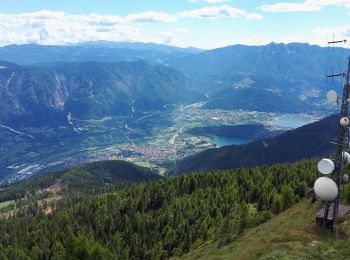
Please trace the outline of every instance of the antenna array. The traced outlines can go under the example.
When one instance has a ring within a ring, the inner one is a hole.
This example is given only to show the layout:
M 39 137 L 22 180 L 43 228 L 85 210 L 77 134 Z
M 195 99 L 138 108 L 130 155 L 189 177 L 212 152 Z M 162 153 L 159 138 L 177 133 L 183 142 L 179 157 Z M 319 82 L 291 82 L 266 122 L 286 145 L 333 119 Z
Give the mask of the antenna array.
M 345 147 L 349 148 L 349 135 L 350 131 L 349 124 L 349 114 L 348 107 L 349 109 L 350 79 L 350 55 L 348 58 L 348 67 L 346 72 L 328 75 L 327 78 L 341 77 L 345 77 L 345 83 L 343 86 L 343 91 L 340 106 L 340 115 L 338 135 L 338 139 L 336 145 L 336 149 L 334 162 L 328 159 L 322 159 L 318 164 L 318 170 L 323 174 L 332 176 L 330 177 L 321 177 L 316 180 L 314 187 L 315 193 L 318 198 L 325 202 L 323 209 L 319 212 L 322 212 L 321 223 L 323 227 L 333 227 L 334 221 L 338 215 L 341 191 L 340 186 L 348 180 L 348 176 L 344 173 L 344 165 L 350 164 L 350 155 L 344 151 Z M 332 90 L 327 93 L 327 99 L 332 102 L 339 102 L 339 98 L 334 90 Z M 347 42 L 346 40 L 336 41 L 332 40 L 329 44 L 333 44 L 333 50 L 334 48 L 334 44 Z M 316 219 L 321 215 L 318 212 Z

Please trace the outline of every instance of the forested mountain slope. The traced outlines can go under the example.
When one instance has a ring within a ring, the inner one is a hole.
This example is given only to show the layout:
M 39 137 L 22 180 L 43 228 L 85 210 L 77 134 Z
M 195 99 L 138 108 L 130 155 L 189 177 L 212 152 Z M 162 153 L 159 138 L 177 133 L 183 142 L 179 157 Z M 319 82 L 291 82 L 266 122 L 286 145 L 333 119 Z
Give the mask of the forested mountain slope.
M 105 192 L 110 191 L 133 184 L 161 179 L 161 176 L 150 171 L 149 169 L 140 167 L 125 161 L 98 161 L 78 166 L 52 173 L 40 175 L 22 182 L 12 184 L 1 188 L 0 197 L 0 203 L 12 200 L 41 199 L 56 195 L 65 196 L 76 195 L 83 196 L 96 195 Z
M 317 175 L 316 161 L 304 161 L 299 163 L 209 173 L 193 175 L 186 175 L 131 187 L 113 193 L 80 200 L 78 205 L 73 203 L 61 202 L 51 205 L 52 210 L 47 213 L 39 203 L 33 203 L 24 208 L 19 209 L 16 216 L 0 220 L 0 256 L 12 259 L 26 258 L 87 259 L 155 259 L 179 256 L 201 246 L 207 241 L 218 241 L 223 245 L 230 242 L 232 238 L 239 237 L 248 228 L 256 226 L 289 207 L 304 197 Z
M 67 116 L 86 118 L 93 118 L 111 115 L 129 115 L 136 111 L 141 112 L 146 110 L 163 108 L 165 105 L 174 104 L 191 103 L 201 98 L 191 84 L 190 80 L 174 69 L 159 65 L 151 65 L 142 60 L 134 62 L 106 63 L 91 62 L 81 63 L 55 63 L 32 66 L 22 66 L 6 62 L 0 62 L 0 122 L 4 124 L 33 125 L 54 124 L 58 122 L 67 121 Z

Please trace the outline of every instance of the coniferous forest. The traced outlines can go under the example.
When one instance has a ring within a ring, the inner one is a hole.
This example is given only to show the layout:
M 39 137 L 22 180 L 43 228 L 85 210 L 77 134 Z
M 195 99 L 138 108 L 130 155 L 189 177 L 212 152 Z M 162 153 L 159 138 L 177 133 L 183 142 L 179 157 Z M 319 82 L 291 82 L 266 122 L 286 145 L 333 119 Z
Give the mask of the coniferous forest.
M 162 259 L 174 256 L 180 256 L 200 246 L 207 241 L 216 241 L 219 247 L 236 240 L 247 229 L 267 221 L 274 215 L 280 213 L 306 196 L 317 176 L 316 161 L 311 160 L 294 163 L 206 173 L 180 176 L 138 184 L 124 188 L 119 188 L 96 195 L 83 193 L 76 187 L 68 192 L 64 190 L 60 191 L 63 198 L 50 204 L 51 212 L 46 211 L 48 205 L 37 200 L 30 200 L 25 206 L 19 207 L 11 217 L 3 217 L 0 221 L 0 259 L 7 259 Z M 17 203 L 25 198 L 17 198 Z M 84 190 L 90 185 L 86 184 Z M 79 174 L 79 169 L 74 170 Z

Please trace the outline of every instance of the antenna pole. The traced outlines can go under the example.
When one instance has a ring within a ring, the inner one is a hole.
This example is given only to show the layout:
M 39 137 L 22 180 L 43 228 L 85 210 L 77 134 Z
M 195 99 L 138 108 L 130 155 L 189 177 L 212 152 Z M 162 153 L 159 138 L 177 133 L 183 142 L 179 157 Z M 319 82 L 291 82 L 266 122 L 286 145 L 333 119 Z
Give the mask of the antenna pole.
M 343 119 L 349 119 L 349 114 L 348 107 L 349 109 L 350 79 L 350 55 L 348 58 L 348 67 L 346 73 L 340 73 L 328 75 L 327 78 L 332 78 L 340 76 L 346 78 L 345 83 L 343 86 L 343 90 L 341 102 L 340 114 L 339 123 L 338 138 L 335 155 L 334 166 L 334 170 L 333 179 L 337 185 L 338 191 L 337 197 L 332 201 L 326 202 L 323 208 L 324 209 L 322 222 L 322 226 L 326 227 L 328 220 L 332 223 L 330 227 L 333 227 L 334 222 L 338 214 L 341 190 L 340 189 L 344 176 L 344 148 L 349 141 L 349 130 L 348 123 L 342 123 Z M 333 35 L 333 41 L 327 43 L 333 45 L 333 51 L 334 49 L 334 44 L 339 43 L 346 43 L 346 40 L 335 41 Z M 331 217 L 330 221 L 328 218 L 329 214 Z
M 348 127 L 340 125 L 338 138 L 338 142 L 335 159 L 336 164 L 335 165 L 336 183 L 338 187 L 338 196 L 334 202 L 333 213 L 333 221 L 335 220 L 338 214 L 338 211 L 340 199 L 340 186 L 342 182 L 343 176 L 343 150 L 346 138 Z M 341 109 L 340 118 L 348 117 L 349 91 L 350 93 L 350 55 L 348 61 L 348 67 L 346 75 L 346 81 L 343 87 L 343 96 L 341 105 Z

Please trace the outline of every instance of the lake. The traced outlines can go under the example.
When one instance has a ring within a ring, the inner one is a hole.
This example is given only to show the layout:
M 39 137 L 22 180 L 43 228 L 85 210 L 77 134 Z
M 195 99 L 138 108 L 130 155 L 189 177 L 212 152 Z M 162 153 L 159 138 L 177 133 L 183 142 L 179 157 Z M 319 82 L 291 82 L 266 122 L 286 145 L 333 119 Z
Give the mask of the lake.
M 285 115 L 283 116 L 279 116 L 274 119 L 275 120 L 270 123 L 273 125 L 290 128 L 297 128 L 310 123 L 314 122 L 316 120 L 307 119 L 294 116 L 289 116 Z M 213 143 L 214 143 L 219 147 L 236 144 L 234 145 L 239 145 L 248 143 L 255 140 L 245 138 L 233 137 L 213 136 Z
M 291 128 L 297 128 L 310 123 L 314 122 L 315 120 L 306 119 L 302 118 L 287 116 L 278 116 L 280 117 L 276 117 L 275 120 L 270 124 L 274 125 Z
M 250 142 L 254 140 L 245 138 L 231 137 L 227 137 L 217 136 L 213 136 L 213 142 L 219 147 L 230 145 L 234 145 L 232 144 L 238 145 L 245 144 Z

